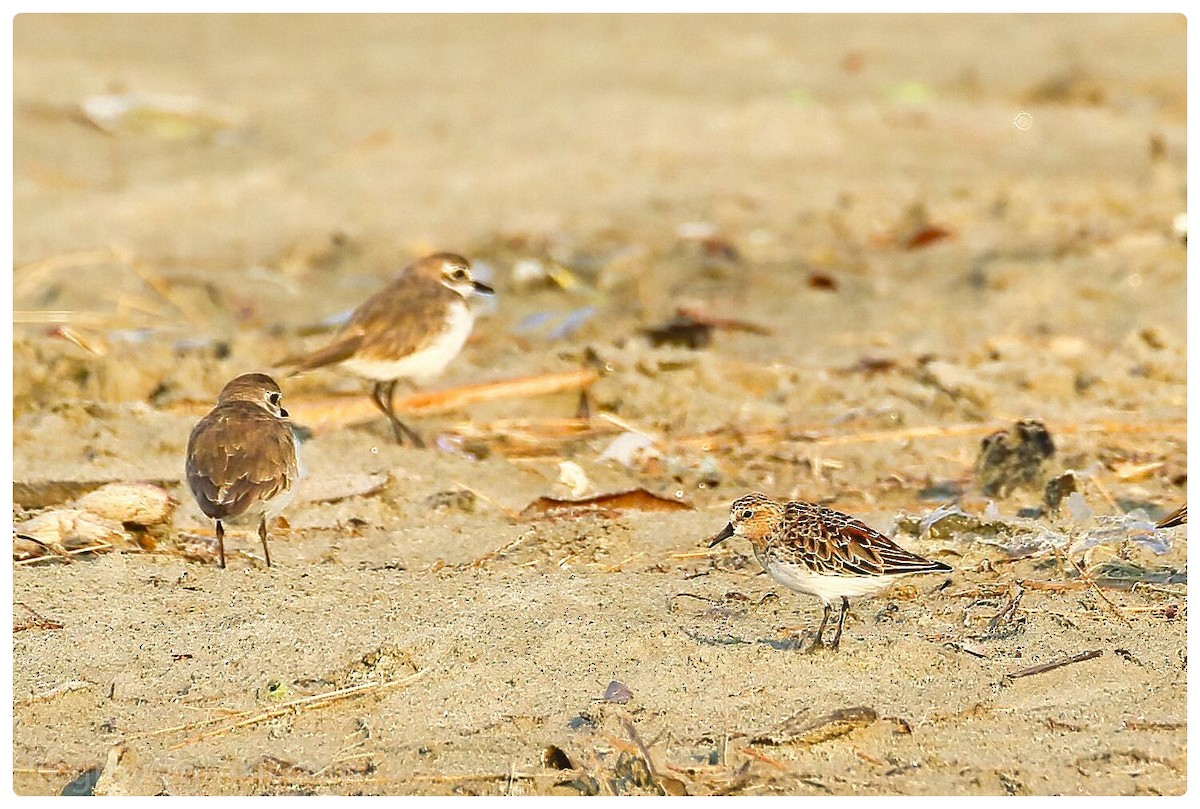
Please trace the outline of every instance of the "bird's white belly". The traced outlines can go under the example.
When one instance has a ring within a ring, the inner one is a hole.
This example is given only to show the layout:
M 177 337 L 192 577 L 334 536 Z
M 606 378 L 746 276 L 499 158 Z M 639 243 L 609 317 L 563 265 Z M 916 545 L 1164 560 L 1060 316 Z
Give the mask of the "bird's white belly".
M 410 379 L 420 384 L 439 375 L 449 363 L 459 354 L 473 327 L 474 315 L 464 302 L 458 301 L 450 305 L 443 328 L 426 347 L 404 357 L 392 360 L 368 359 L 353 356 L 343 362 L 342 366 L 347 372 L 365 379 L 377 381 L 389 381 L 399 379 Z
M 290 504 L 294 497 L 295 488 L 293 484 L 270 499 L 252 504 L 241 514 L 222 517 L 221 521 L 226 525 L 256 527 L 262 517 L 269 522 L 281 513 Z
M 793 590 L 818 597 L 825 603 L 837 602 L 842 596 L 850 598 L 869 595 L 879 592 L 890 585 L 895 576 L 841 576 L 816 573 L 798 565 L 775 561 L 767 567 L 769 574 L 779 583 Z

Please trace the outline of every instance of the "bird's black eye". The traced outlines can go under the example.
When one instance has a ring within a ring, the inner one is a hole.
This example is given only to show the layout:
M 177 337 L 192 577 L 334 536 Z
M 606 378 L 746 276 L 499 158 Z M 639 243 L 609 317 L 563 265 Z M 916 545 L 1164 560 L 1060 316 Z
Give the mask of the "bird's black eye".
M 452 271 L 451 278 L 456 281 L 461 281 L 466 280 L 467 276 L 467 271 L 461 268 Z
M 754 512 L 751 510 L 743 510 L 739 516 L 741 520 L 749 520 L 754 516 Z
M 273 392 L 268 394 L 267 398 L 269 403 L 273 406 L 277 406 L 280 404 L 281 394 L 279 393 Z

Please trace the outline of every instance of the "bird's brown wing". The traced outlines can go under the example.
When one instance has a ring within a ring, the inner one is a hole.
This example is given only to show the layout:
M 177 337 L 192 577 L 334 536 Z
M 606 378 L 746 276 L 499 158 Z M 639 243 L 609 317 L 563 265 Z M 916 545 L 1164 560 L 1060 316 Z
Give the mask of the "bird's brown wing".
M 363 340 L 363 335 L 359 330 L 342 332 L 335 341 L 311 353 L 290 357 L 279 362 L 278 366 L 292 369 L 287 376 L 293 376 L 317 368 L 341 362 L 351 357 L 357 351 Z
M 297 463 L 294 439 L 289 425 L 249 403 L 232 402 L 216 408 L 196 425 L 189 440 L 186 469 L 189 485 L 202 511 L 211 519 L 238 517 L 256 504 L 273 498 L 290 487 L 297 477 Z
M 1174 527 L 1186 524 L 1187 520 L 1187 505 L 1185 503 L 1164 517 L 1154 526 L 1159 529 Z
M 791 514 L 794 504 L 788 504 L 788 518 L 802 528 L 796 532 L 796 539 L 801 543 L 810 567 L 817 567 L 832 574 L 847 575 L 892 575 L 952 570 L 946 564 L 926 559 L 899 546 L 886 536 L 860 521 L 840 512 L 820 506 L 805 506 L 802 514 L 797 506 L 795 514 Z
M 407 272 L 361 306 L 346 326 L 363 334 L 362 342 L 356 350 L 360 358 L 387 360 L 405 357 L 426 348 L 444 329 L 449 306 L 462 300 L 455 293 L 438 283 Z
M 342 362 L 354 356 L 364 359 L 392 360 L 405 357 L 427 346 L 440 332 L 445 323 L 447 306 L 460 299 L 455 293 L 438 283 L 410 272 L 406 272 L 365 301 L 357 308 L 332 343 L 314 352 L 280 362 L 281 367 L 293 367 L 291 375 Z

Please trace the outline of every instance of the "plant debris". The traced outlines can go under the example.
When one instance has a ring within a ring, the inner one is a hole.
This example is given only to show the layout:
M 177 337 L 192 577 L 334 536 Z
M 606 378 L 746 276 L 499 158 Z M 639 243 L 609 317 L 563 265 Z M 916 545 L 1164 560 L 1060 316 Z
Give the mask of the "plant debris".
M 1007 497 L 1014 489 L 1040 486 L 1043 476 L 1043 464 L 1055 453 L 1055 446 L 1046 427 L 1039 420 L 1025 419 L 1016 422 L 1010 429 L 995 432 L 983 438 L 976 464 L 976 473 L 980 489 L 985 496 Z
M 811 710 L 806 708 L 787 718 L 775 729 L 751 737 L 751 743 L 771 745 L 796 744 L 812 746 L 849 733 L 856 729 L 870 725 L 878 720 L 878 714 L 873 708 L 864 706 L 837 709 L 828 713 L 814 715 Z
M 98 516 L 82 509 L 62 509 L 41 514 L 18 526 L 14 538 L 14 559 L 21 561 L 47 557 L 70 558 L 71 553 L 106 550 L 116 546 L 131 548 L 136 547 L 132 536 L 116 521 Z
M 656 495 L 645 489 L 637 489 L 603 494 L 578 500 L 566 500 L 548 497 L 541 497 L 526 506 L 519 514 L 524 519 L 559 519 L 578 516 L 588 513 L 611 516 L 621 511 L 662 512 L 691 510 L 695 507 L 686 501 Z
M 235 129 L 241 125 L 238 113 L 195 98 L 179 96 L 131 93 L 119 95 L 100 95 L 87 97 L 79 107 L 83 119 L 101 131 L 111 134 L 134 134 L 149 135 L 167 140 L 212 140 L 225 130 Z
M 1097 658 L 1102 655 L 1102 650 L 1093 650 L 1032 667 L 1004 675 L 1001 681 L 1002 686 L 1009 684 L 1015 679 L 1032 676 L 1048 672 L 1069 665 Z

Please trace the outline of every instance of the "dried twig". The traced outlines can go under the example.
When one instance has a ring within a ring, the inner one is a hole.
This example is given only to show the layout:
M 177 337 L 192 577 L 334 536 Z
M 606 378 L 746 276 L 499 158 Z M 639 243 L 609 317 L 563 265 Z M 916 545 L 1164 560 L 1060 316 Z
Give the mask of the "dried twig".
M 637 559 L 647 554 L 644 552 L 638 552 L 616 563 L 600 566 L 603 573 L 615 573 L 622 572 L 624 566 Z
M 80 268 L 113 261 L 120 258 L 118 253 L 111 247 L 92 251 L 55 255 L 14 268 L 14 297 L 19 298 L 30 294 L 44 281 L 45 277 L 65 268 Z
M 1093 591 L 1110 609 L 1118 618 L 1127 625 L 1131 625 L 1129 621 L 1122 612 L 1118 606 L 1105 596 L 1090 575 L 1083 571 L 1075 561 L 1066 553 L 1056 548 L 1055 552 L 1063 557 L 1075 570 L 1080 577 L 1081 581 L 1085 582 Z
M 262 712 L 246 711 L 216 721 L 236 720 L 217 728 L 197 734 L 166 748 L 173 751 L 207 739 L 223 735 L 238 729 L 254 725 L 283 715 L 321 708 L 342 700 L 411 684 L 429 672 L 427 667 L 407 677 L 383 683 L 367 683 L 290 701 L 274 709 Z M 209 720 L 145 735 L 155 735 L 212 724 L 214 720 Z
M 647 766 L 650 775 L 654 778 L 658 778 L 658 774 L 652 760 L 649 752 L 631 720 L 623 714 L 620 719 L 627 732 L 636 745 Z
M 63 694 L 95 686 L 95 683 L 83 680 L 70 680 L 59 685 L 38 693 L 33 694 L 27 698 L 18 703 L 24 705 L 39 701 L 48 700 Z
M 403 785 L 418 782 L 449 784 L 471 781 L 506 781 L 510 778 L 522 781 L 537 781 L 563 778 L 559 771 L 522 773 L 518 771 L 494 773 L 434 774 L 408 774 L 399 776 L 359 775 L 341 775 L 321 776 L 314 773 L 310 775 L 290 773 L 283 775 L 260 773 L 247 775 L 216 768 L 195 768 L 189 771 L 195 777 L 235 783 L 259 784 L 268 782 L 299 786 L 343 787 L 347 785 Z M 13 773 L 56 775 L 69 774 L 77 771 L 73 768 L 63 767 L 58 769 L 38 768 L 14 768 Z
M 699 558 L 707 558 L 722 555 L 728 552 L 722 548 L 715 548 L 713 549 L 708 549 L 683 553 L 669 554 L 667 558 L 675 560 L 683 560 Z
M 1016 679 L 1041 674 L 1069 665 L 1093 659 L 1102 655 L 1102 650 L 1093 650 L 1072 656 L 1007 674 L 1002 677 L 1001 684 L 1006 685 Z
M 396 412 L 413 414 L 445 412 L 463 408 L 469 405 L 506 399 L 520 399 L 553 394 L 586 388 L 597 379 L 597 374 L 589 370 L 574 370 L 480 383 L 433 391 L 420 391 L 397 397 L 393 405 Z M 318 433 L 341 427 L 370 421 L 378 416 L 378 411 L 367 396 L 349 396 L 293 397 L 288 400 L 295 421 Z
M 469 562 L 457 566 L 457 567 L 472 569 L 477 568 L 490 561 L 517 547 L 532 533 L 534 529 L 529 529 L 524 532 L 514 539 L 507 543 Z
M 169 282 L 161 276 L 150 270 L 146 262 L 135 257 L 123 251 L 114 251 L 123 263 L 147 286 L 167 302 L 190 322 L 193 326 L 203 326 L 206 320 L 200 312 L 185 299 L 175 294 Z
M 30 613 L 30 618 L 19 624 L 14 624 L 13 629 L 14 633 L 31 629 L 44 629 L 51 630 L 62 629 L 64 625 L 60 622 L 46 618 L 23 602 L 14 602 L 14 607 L 20 606 Z
M 738 748 L 738 752 L 754 758 L 784 772 L 789 772 L 788 768 L 784 763 L 757 750 L 751 746 Z
M 605 411 L 597 414 L 596 418 L 609 423 L 627 432 L 632 432 L 641 435 L 657 444 L 661 444 L 662 440 L 660 436 L 653 432 L 639 427 L 624 419 L 610 412 Z
M 1098 492 L 1112 510 L 1113 513 L 1119 515 L 1124 513 L 1123 511 L 1109 492 L 1100 479 L 1099 475 L 1090 475 L 1085 478 Z
M 416 393 L 398 400 L 395 408 L 407 412 L 433 412 L 457 409 L 472 404 L 502 399 L 534 397 L 581 389 L 590 386 L 599 376 L 589 369 L 537 375 L 464 386 L 447 390 Z
M 1022 579 L 1017 579 L 1016 582 L 1019 586 L 1029 590 L 1033 590 L 1057 592 L 1068 592 L 1083 589 L 1087 589 L 1091 584 L 1085 581 L 1069 582 L 1059 582 L 1037 581 Z
M 1134 730 L 1175 730 L 1185 728 L 1188 724 L 1185 722 L 1159 722 L 1130 719 L 1124 720 L 1124 725 L 1127 729 Z
M 40 562 L 52 560 L 59 560 L 81 554 L 109 549 L 115 547 L 110 543 L 100 542 L 98 544 L 76 549 L 61 552 L 54 551 L 50 554 L 13 561 L 14 566 L 20 566 L 34 564 Z
M 109 349 L 105 342 L 96 336 L 86 336 L 77 329 L 69 325 L 64 324 L 56 327 L 49 332 L 50 336 L 55 336 L 65 340 L 94 355 L 102 357 L 108 355 Z
M 1007 427 L 1007 423 L 992 422 L 926 426 L 891 430 L 872 430 L 839 434 L 822 431 L 826 425 L 796 426 L 785 431 L 777 428 L 746 430 L 731 427 L 699 434 L 675 437 L 672 442 L 678 445 L 696 445 L 707 448 L 721 443 L 731 434 L 739 444 L 752 445 L 776 444 L 786 440 L 802 441 L 820 446 L 861 444 L 888 441 L 903 441 L 921 438 L 942 438 L 990 434 L 1000 428 Z M 1172 420 L 1155 422 L 1114 422 L 1110 421 L 1055 424 L 1055 433 L 1065 434 L 1100 432 L 1109 435 L 1155 433 L 1186 433 L 1187 421 Z

